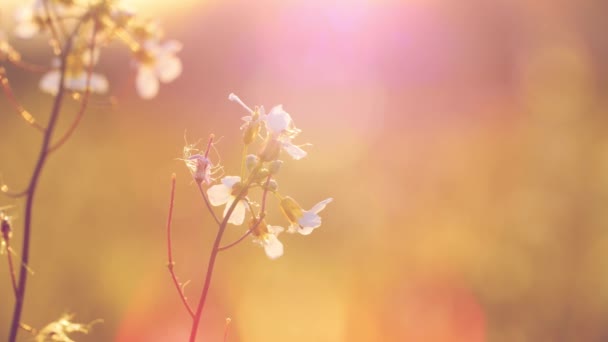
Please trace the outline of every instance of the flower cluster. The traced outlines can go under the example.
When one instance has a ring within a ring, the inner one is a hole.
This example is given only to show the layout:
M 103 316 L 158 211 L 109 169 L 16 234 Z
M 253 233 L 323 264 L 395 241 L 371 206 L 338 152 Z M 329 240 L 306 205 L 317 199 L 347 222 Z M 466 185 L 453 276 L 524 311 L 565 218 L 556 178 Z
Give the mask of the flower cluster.
M 242 126 L 244 149 L 241 172 L 240 176 L 232 175 L 223 177 L 218 184 L 211 185 L 206 191 L 211 206 L 225 206 L 223 216 L 227 223 L 241 226 L 250 212 L 248 232 L 254 237 L 253 241 L 264 247 L 267 256 L 272 259 L 280 257 L 283 253 L 283 246 L 278 237 L 281 232 L 296 233 L 307 235 L 322 224 L 319 214 L 333 198 L 328 198 L 316 204 L 309 210 L 305 210 L 291 197 L 282 195 L 278 190 L 278 184 L 274 178 L 279 171 L 283 163 L 279 158 L 283 152 L 295 160 L 303 159 L 308 153 L 299 145 L 292 143 L 301 131 L 296 126 L 290 115 L 279 105 L 272 108 L 267 114 L 262 107 L 249 108 L 236 94 L 229 94 L 229 100 L 239 103 L 249 114 L 241 119 L 245 122 Z M 197 155 L 185 155 L 184 159 L 194 178 L 199 183 L 212 184 L 208 173 L 211 163 L 206 156 Z M 278 206 L 286 219 L 287 230 L 281 226 L 267 224 L 265 219 L 266 201 L 268 192 L 278 199 Z M 259 189 L 264 193 L 259 214 L 255 213 L 254 205 L 249 192 L 254 189 Z M 254 154 L 247 154 L 249 147 L 259 140 L 259 151 Z
M 66 60 L 64 87 L 69 90 L 81 92 L 87 90 L 97 93 L 106 93 L 109 89 L 109 83 L 106 77 L 93 71 L 99 60 L 101 49 L 114 41 L 120 42 L 130 50 L 133 60 L 133 65 L 136 69 L 136 89 L 140 96 L 147 99 L 155 97 L 159 90 L 159 84 L 171 82 L 182 73 L 182 63 L 175 55 L 181 50 L 181 44 L 175 40 L 164 41 L 162 29 L 155 22 L 140 18 L 120 0 L 35 0 L 33 4 L 18 9 L 15 14 L 16 25 L 14 31 L 15 36 L 26 39 L 41 35 L 49 35 L 56 55 L 60 55 L 59 43 L 72 38 L 72 47 Z M 40 80 L 40 89 L 47 93 L 56 94 L 61 83 L 60 64 L 59 59 L 53 58 L 50 69 Z

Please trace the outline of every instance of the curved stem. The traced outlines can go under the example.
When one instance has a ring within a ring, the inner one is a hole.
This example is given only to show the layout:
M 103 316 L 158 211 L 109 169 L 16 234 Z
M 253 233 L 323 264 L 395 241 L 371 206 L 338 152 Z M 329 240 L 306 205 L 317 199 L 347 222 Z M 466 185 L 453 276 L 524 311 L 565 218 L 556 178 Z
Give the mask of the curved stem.
M 222 223 L 221 222 L 214 211 L 204 190 L 201 183 L 197 182 L 196 182 L 200 193 L 203 199 L 208 210 L 211 214 L 216 224 L 220 225 Z
M 236 207 L 237 204 L 241 201 L 255 176 L 261 167 L 261 162 L 251 173 L 247 182 L 239 192 L 226 213 L 219 227 L 213 246 L 209 260 L 204 284 L 202 292 L 193 321 L 189 342 L 195 342 L 204 304 L 205 304 L 211 281 L 217 255 L 219 251 L 221 240 L 228 223 L 228 221 Z
M 227 245 L 218 248 L 218 251 L 223 251 L 228 249 L 236 245 L 242 241 L 254 231 L 258 227 L 265 217 L 266 213 L 265 211 L 267 195 L 268 191 L 268 185 L 272 175 L 268 175 L 266 182 L 266 186 L 263 193 L 262 205 L 259 216 L 255 223 L 251 228 L 247 230 L 247 232 L 235 241 Z M 251 208 L 250 204 L 250 209 L 254 217 L 256 216 Z
M 188 312 L 193 319 L 194 317 L 194 312 L 188 303 L 182 288 L 180 284 L 174 271 L 174 267 L 175 263 L 173 259 L 172 251 L 171 228 L 174 203 L 175 189 L 176 177 L 173 173 L 171 184 L 171 193 L 170 198 L 169 211 L 167 223 L 167 235 L 168 263 L 167 265 L 172 278 L 174 284 L 182 302 Z
M 248 236 L 258 227 L 260 222 L 261 222 L 261 218 L 260 220 L 257 220 L 255 224 L 249 229 L 239 238 L 233 242 L 227 245 L 218 248 L 218 251 L 223 251 L 228 249 L 236 245 L 242 241 Z
M 73 38 L 80 28 L 80 22 L 79 22 L 65 44 L 63 51 L 61 51 L 59 88 L 54 100 L 48 126 L 45 132 L 39 155 L 28 188 L 25 208 L 21 266 L 19 274 L 18 287 L 9 335 L 8 342 L 15 342 L 19 328 L 25 296 L 28 272 L 27 266 L 29 262 L 29 252 L 31 236 L 31 229 L 33 202 L 36 189 L 41 173 L 48 155 L 48 148 L 50 144 L 53 132 L 63 103 L 64 85 L 68 56 L 72 47 Z
M 56 142 L 49 147 L 48 153 L 54 152 L 64 144 L 71 136 L 76 129 L 85 113 L 91 93 L 90 89 L 90 85 L 92 76 L 92 72 L 94 64 L 95 44 L 96 40 L 95 37 L 97 33 L 98 26 L 96 22 L 94 22 L 90 44 L 91 55 L 87 71 L 84 94 L 82 100 L 81 105 L 75 119 L 72 123 L 67 132 Z
M 14 268 L 14 264 L 12 256 L 12 250 L 10 246 L 10 243 L 8 239 L 5 239 L 6 248 L 9 271 L 12 285 L 15 295 L 16 296 L 17 296 L 18 290 L 16 277 L 16 273 Z

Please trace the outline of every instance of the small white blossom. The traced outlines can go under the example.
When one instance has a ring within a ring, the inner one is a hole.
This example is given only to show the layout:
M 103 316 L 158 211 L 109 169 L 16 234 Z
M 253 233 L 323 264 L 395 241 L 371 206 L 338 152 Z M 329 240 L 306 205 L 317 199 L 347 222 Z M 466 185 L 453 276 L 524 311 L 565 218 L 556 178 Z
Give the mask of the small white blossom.
M 37 7 L 33 6 L 25 6 L 17 9 L 14 16 L 16 23 L 15 27 L 14 32 L 16 36 L 23 39 L 27 39 L 31 38 L 37 34 L 42 30 L 43 26 L 43 19 L 38 13 Z
M 60 82 L 60 71 L 56 69 L 48 72 L 41 78 L 39 85 L 41 90 L 52 95 L 56 95 L 58 91 Z M 85 91 L 87 87 L 87 80 L 88 76 L 86 70 L 75 74 L 66 74 L 64 80 L 64 88 L 75 91 Z M 107 92 L 109 88 L 109 84 L 105 76 L 97 73 L 91 73 L 90 77 L 89 86 L 90 91 L 96 93 L 103 93 Z
M 298 160 L 303 158 L 308 154 L 301 147 L 292 143 L 292 139 L 296 137 L 301 131 L 295 125 L 289 113 L 284 110 L 281 104 L 272 108 L 268 114 L 265 113 L 263 107 L 257 108 L 255 111 L 248 107 L 236 94 L 232 93 L 229 96 L 229 100 L 239 103 L 242 107 L 246 109 L 251 115 L 241 118 L 245 122 L 240 129 L 245 129 L 253 127 L 261 121 L 265 123 L 267 134 L 266 145 L 269 150 L 263 154 L 268 156 L 274 158 L 277 152 L 276 148 L 279 147 L 290 155 L 293 159 Z
M 152 40 L 149 40 L 144 43 L 140 52 L 136 56 L 138 69 L 136 79 L 136 87 L 139 94 L 142 98 L 149 99 L 154 97 L 158 94 L 160 82 L 165 83 L 173 82 L 182 72 L 182 62 L 174 55 L 182 49 L 182 44 L 174 40 L 168 41 L 162 44 Z
M 282 105 L 278 105 L 273 107 L 269 113 L 264 117 L 266 124 L 267 129 L 271 132 L 271 134 L 277 137 L 280 136 L 287 136 L 293 138 L 302 131 L 294 126 L 295 125 L 289 113 L 288 113 L 283 109 Z
M 214 206 L 219 206 L 225 204 L 224 218 L 228 210 L 236 198 L 235 194 L 239 191 L 236 185 L 240 186 L 241 178 L 237 176 L 227 176 L 222 178 L 221 183 L 210 187 L 207 191 L 210 203 Z M 247 202 L 242 198 L 236 205 L 234 210 L 229 218 L 228 223 L 231 223 L 235 225 L 239 225 L 243 224 L 245 218 Z
M 271 259 L 276 259 L 283 255 L 284 248 L 282 243 L 278 240 L 278 236 L 285 228 L 278 226 L 274 226 L 266 225 L 266 231 L 258 233 L 255 237 L 253 241 L 263 247 L 267 256 Z
M 329 198 L 322 201 L 313 206 L 311 209 L 306 211 L 301 208 L 297 202 L 290 197 L 286 197 L 281 200 L 280 207 L 290 222 L 290 226 L 288 228 L 288 233 L 293 233 L 297 232 L 303 235 L 310 235 L 314 229 L 318 228 L 321 224 L 321 217 L 317 214 L 325 208 L 327 204 L 333 201 L 333 199 Z
M 89 324 L 80 324 L 71 322 L 72 318 L 72 315 L 64 315 L 59 319 L 49 324 L 39 331 L 35 338 L 35 342 L 75 342 L 67 335 L 74 332 L 79 332 L 84 334 L 88 334 L 92 325 L 100 321 L 101 320 L 95 321 Z

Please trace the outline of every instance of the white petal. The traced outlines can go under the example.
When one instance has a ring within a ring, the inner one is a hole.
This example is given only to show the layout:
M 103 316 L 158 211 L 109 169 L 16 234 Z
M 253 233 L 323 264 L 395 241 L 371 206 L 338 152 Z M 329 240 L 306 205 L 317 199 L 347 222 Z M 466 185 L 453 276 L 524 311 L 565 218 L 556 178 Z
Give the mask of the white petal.
M 281 141 L 282 148 L 295 160 L 299 160 L 307 156 L 307 152 L 302 149 L 299 147 L 293 144 L 289 141 L 283 141 L 282 143 Z
M 59 87 L 60 79 L 60 75 L 58 70 L 53 70 L 44 74 L 39 83 L 40 89 L 45 92 L 53 95 L 57 94 Z
M 316 228 L 320 226 L 321 224 L 321 217 L 317 214 L 313 212 L 309 211 L 307 211 L 303 213 L 302 217 L 299 218 L 298 223 L 299 224 L 301 228 Z M 308 234 L 303 234 L 306 235 Z
M 288 227 L 287 232 L 292 234 L 298 231 L 301 228 L 296 224 L 293 223 Z
M 86 87 L 86 76 L 84 73 L 76 77 L 68 77 L 66 74 L 65 83 L 65 88 L 68 89 L 76 91 L 84 91 Z
M 276 235 L 272 234 L 267 234 L 263 243 L 264 249 L 267 256 L 271 259 L 275 259 L 283 255 L 284 249 L 283 245 L 278 239 Z
M 246 205 L 244 200 L 240 200 L 236 205 L 236 206 L 227 222 L 235 225 L 239 225 L 243 224 L 245 218 L 246 210 Z M 227 213 L 235 198 L 231 196 L 226 204 L 226 206 L 223 215 L 225 217 Z
M 160 47 L 163 53 L 170 54 L 174 54 L 182 50 L 183 45 L 178 41 L 174 40 L 170 40 L 163 43 L 161 47 Z
M 277 135 L 286 130 L 290 127 L 292 121 L 290 115 L 282 109 L 282 104 L 277 106 L 273 107 L 269 114 L 265 118 L 267 124 L 267 128 L 273 133 Z
M 101 74 L 93 73 L 91 76 L 90 84 L 90 88 L 92 92 L 101 93 L 105 93 L 107 92 L 109 88 L 109 84 L 107 78 Z
M 267 225 L 267 228 L 270 233 L 275 235 L 277 236 L 286 229 L 282 228 L 284 227 L 278 226 L 273 226 Z
M 231 188 L 226 187 L 224 184 L 218 184 L 211 187 L 207 190 L 207 194 L 209 198 L 210 203 L 214 206 L 218 206 L 224 204 L 228 202 L 231 196 Z
M 29 21 L 25 21 L 20 23 L 15 27 L 14 32 L 15 35 L 20 38 L 25 39 L 31 38 L 39 32 L 39 26 L 33 22 Z
M 309 211 L 314 213 L 318 213 L 324 209 L 328 203 L 332 202 L 333 200 L 333 198 L 328 198 L 314 205 Z
M 227 188 L 232 189 L 233 185 L 241 181 L 241 178 L 238 176 L 225 176 L 227 177 L 223 177 L 221 181 Z
M 181 74 L 182 70 L 182 65 L 181 60 L 174 56 L 169 56 L 158 60 L 156 68 L 160 81 L 164 83 L 168 83 L 174 80 Z
M 315 228 L 311 227 L 303 227 L 299 229 L 296 231 L 302 235 L 308 235 L 312 233 Z
M 142 98 L 146 99 L 150 99 L 156 96 L 158 92 L 159 88 L 159 83 L 157 78 L 152 69 L 145 67 L 139 67 L 136 80 L 136 87 L 139 94 Z

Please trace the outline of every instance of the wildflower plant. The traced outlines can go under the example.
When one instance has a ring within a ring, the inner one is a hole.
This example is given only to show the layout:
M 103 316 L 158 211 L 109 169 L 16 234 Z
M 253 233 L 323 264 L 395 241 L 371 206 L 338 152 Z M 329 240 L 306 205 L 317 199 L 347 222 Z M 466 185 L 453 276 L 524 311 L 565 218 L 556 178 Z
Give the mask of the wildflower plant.
M 7 257 L 15 298 L 15 304 L 8 338 L 9 342 L 16 341 L 19 328 L 28 326 L 21 321 L 29 269 L 30 239 L 32 228 L 33 203 L 39 179 L 49 156 L 67 142 L 79 124 L 85 112 L 92 94 L 106 94 L 111 90 L 110 82 L 99 69 L 99 62 L 103 57 L 104 48 L 112 44 L 122 45 L 130 52 L 133 69 L 136 76 L 135 89 L 142 98 L 149 99 L 158 95 L 159 84 L 172 82 L 182 73 L 182 64 L 176 54 L 182 49 L 178 41 L 164 39 L 164 33 L 156 22 L 142 17 L 120 0 L 33 0 L 27 5 L 20 7 L 14 15 L 14 29 L 10 32 L 0 32 L 0 85 L 9 103 L 23 120 L 42 134 L 43 138 L 38 157 L 27 187 L 21 191 L 13 191 L 7 184 L 0 184 L 0 191 L 12 198 L 25 197 L 23 221 L 23 231 L 15 230 L 11 220 L 4 209 L 0 210 L 0 220 L 2 224 L 1 246 Z M 44 125 L 38 122 L 33 114 L 29 112 L 12 89 L 9 74 L 14 68 L 40 74 L 39 89 L 53 97 L 48 123 Z M 41 37 L 48 40 L 50 48 L 48 65 L 39 65 L 27 61 L 11 42 L 13 37 L 17 39 L 26 39 Z M 41 332 L 51 329 L 51 335 L 36 335 L 36 341 L 72 341 L 66 336 L 69 332 L 82 331 L 82 325 L 74 325 L 66 316 L 55 322 L 54 328 L 43 328 Z M 73 100 L 81 102 L 74 120 L 63 134 L 56 136 L 55 127 L 61 115 L 66 93 L 71 93 Z M 23 233 L 23 243 L 20 253 L 20 265 L 18 278 L 13 265 L 13 254 L 17 254 L 10 245 L 12 234 Z
M 175 176 L 173 174 L 167 228 L 168 256 L 168 266 L 171 277 L 181 300 L 192 320 L 192 324 L 189 342 L 195 342 L 200 320 L 209 289 L 217 255 L 239 244 L 250 236 L 252 241 L 260 246 L 268 258 L 273 259 L 281 257 L 284 253 L 284 246 L 279 239 L 280 233 L 308 235 L 321 225 L 322 218 L 319 214 L 333 198 L 328 198 L 319 202 L 309 210 L 305 210 L 292 198 L 283 194 L 279 190 L 277 179 L 283 164 L 282 157 L 286 156 L 297 161 L 308 155 L 302 147 L 307 145 L 297 145 L 293 142 L 301 132 L 296 126 L 290 115 L 280 105 L 274 107 L 267 114 L 262 107 L 249 108 L 236 94 L 230 94 L 228 99 L 241 105 L 246 111 L 241 128 L 243 148 L 240 171 L 235 175 L 226 175 L 217 180 L 212 176 L 221 166 L 213 163 L 210 158 L 210 150 L 213 146 L 215 136 L 210 135 L 205 151 L 199 151 L 192 145 L 185 145 L 183 160 L 191 175 L 211 216 L 218 227 L 211 251 L 201 294 L 196 307 L 191 306 L 185 296 L 183 286 L 178 280 L 174 270 L 175 265 L 172 254 L 171 225 L 175 192 Z M 229 225 L 240 227 L 245 225 L 242 236 L 229 244 L 222 244 L 222 236 Z M 272 195 L 276 200 L 276 205 L 272 207 L 283 214 L 284 220 L 270 224 L 266 220 L 267 212 L 271 207 L 268 200 Z M 252 196 L 255 191 L 261 193 L 261 202 L 258 207 L 252 200 Z M 223 207 L 222 214 L 218 215 L 213 207 Z M 256 144 L 260 146 L 257 152 L 249 154 Z

